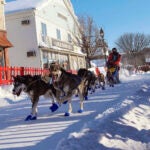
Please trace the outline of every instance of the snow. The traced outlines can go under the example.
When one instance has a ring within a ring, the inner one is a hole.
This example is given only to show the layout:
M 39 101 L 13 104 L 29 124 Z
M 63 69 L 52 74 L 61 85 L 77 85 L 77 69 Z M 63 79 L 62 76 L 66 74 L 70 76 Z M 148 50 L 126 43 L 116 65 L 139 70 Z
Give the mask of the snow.
M 5 6 L 5 12 L 8 13 L 16 12 L 30 9 L 37 9 L 37 8 L 42 6 L 45 2 L 48 2 L 48 0 L 14 0 L 16 1 L 7 2 Z
M 95 93 L 89 95 L 89 100 L 85 101 L 84 112 L 80 114 L 76 113 L 79 107 L 79 102 L 78 97 L 73 97 L 73 112 L 70 117 L 65 117 L 63 116 L 67 109 L 67 104 L 61 106 L 55 113 L 51 113 L 49 109 L 51 102 L 47 99 L 40 97 L 40 101 L 38 107 L 38 119 L 34 121 L 24 121 L 25 117 L 30 113 L 31 104 L 28 96 L 24 93 L 19 97 L 14 97 L 11 92 L 13 86 L 0 86 L 0 123 L 1 121 L 0 130 L 0 149 L 7 150 L 78 150 L 107 150 L 111 149 L 132 150 L 150 150 L 150 77 L 150 73 L 136 74 L 131 75 L 125 70 L 121 70 L 121 83 L 114 86 L 114 88 L 106 86 L 106 90 L 97 89 Z
M 105 60 L 103 59 L 96 59 L 98 60 L 93 60 L 90 62 L 92 67 L 101 67 L 105 66 Z

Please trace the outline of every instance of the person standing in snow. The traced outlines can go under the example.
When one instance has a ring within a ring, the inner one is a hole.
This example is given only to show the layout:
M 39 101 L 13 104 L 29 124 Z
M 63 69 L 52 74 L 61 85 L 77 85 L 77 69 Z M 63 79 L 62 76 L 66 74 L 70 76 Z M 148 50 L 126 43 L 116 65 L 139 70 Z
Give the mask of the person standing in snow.
M 113 73 L 114 77 L 115 75 L 116 81 L 118 84 L 120 82 L 119 77 L 120 64 L 121 58 L 121 54 L 120 56 L 119 51 L 118 53 L 116 48 L 112 48 L 112 52 L 109 54 L 107 63 L 107 67 L 108 69 L 112 67 L 116 68 L 115 69 L 115 72 Z

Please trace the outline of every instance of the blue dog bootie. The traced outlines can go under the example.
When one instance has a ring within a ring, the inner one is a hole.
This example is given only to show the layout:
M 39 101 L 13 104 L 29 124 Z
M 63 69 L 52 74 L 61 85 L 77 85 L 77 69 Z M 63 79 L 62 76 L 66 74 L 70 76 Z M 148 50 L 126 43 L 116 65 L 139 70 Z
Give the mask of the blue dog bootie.
M 86 96 L 83 98 L 86 100 L 88 100 L 88 97 Z
M 57 104 L 55 103 L 54 102 L 50 108 L 51 112 L 54 112 L 59 108 Z
M 37 116 L 31 116 L 33 117 L 29 120 L 37 120 Z
M 67 104 L 68 101 L 67 100 L 63 102 L 63 104 Z
M 66 116 L 70 116 L 70 114 L 71 113 L 67 112 L 63 115 Z
M 25 119 L 25 121 L 33 120 L 37 120 L 37 116 L 32 116 L 32 114 L 28 115 Z
M 31 114 L 29 115 L 25 118 L 25 121 L 27 121 L 31 120 L 32 116 Z
M 83 109 L 81 109 L 77 111 L 79 112 L 77 113 L 82 113 L 83 111 Z

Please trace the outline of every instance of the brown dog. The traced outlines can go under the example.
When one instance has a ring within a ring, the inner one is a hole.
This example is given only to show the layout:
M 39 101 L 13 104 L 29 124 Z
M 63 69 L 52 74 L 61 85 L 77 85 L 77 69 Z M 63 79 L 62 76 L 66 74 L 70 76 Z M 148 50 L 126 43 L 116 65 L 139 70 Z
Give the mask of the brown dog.
M 100 87 L 104 90 L 105 88 L 105 77 L 103 73 L 100 73 L 97 77 L 98 83 Z
M 44 82 L 41 78 L 41 76 L 35 76 L 27 75 L 21 76 L 19 75 L 15 77 L 14 78 L 13 86 L 14 85 L 12 92 L 13 90 L 13 94 L 19 96 L 21 93 L 23 91 L 28 94 L 31 99 L 32 105 L 32 107 L 31 114 L 27 116 L 25 120 L 36 120 L 37 118 L 37 107 L 39 99 L 40 96 L 43 95 L 46 97 L 50 97 L 54 104 L 54 97 L 56 97 L 56 92 L 57 92 L 54 88 L 52 84 L 48 84 Z
M 59 92 L 64 94 L 62 95 L 61 95 L 59 100 L 57 100 L 61 103 L 63 103 L 67 101 L 69 105 L 69 108 L 67 113 L 65 113 L 65 116 L 69 116 L 72 111 L 72 106 L 71 104 L 72 96 L 75 95 L 75 94 L 77 90 L 80 98 L 80 109 L 81 110 L 77 111 L 81 113 L 83 110 L 84 91 L 84 84 L 85 80 L 83 80 L 77 75 L 70 73 L 66 71 L 62 68 L 60 68 L 61 74 L 58 78 L 53 84 L 55 89 L 59 91 L 61 91 Z M 57 97 L 59 97 L 58 95 Z

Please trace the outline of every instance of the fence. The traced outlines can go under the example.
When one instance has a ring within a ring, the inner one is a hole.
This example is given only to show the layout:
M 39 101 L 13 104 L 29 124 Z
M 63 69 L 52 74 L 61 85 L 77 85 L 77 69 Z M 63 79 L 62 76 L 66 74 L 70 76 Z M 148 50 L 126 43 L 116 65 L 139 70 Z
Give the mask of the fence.
M 26 74 L 35 75 L 44 75 L 48 73 L 49 73 L 48 69 L 35 68 L 27 67 L 1 67 L 0 65 L 0 85 L 12 84 L 13 80 L 13 76 L 20 75 L 28 75 Z M 73 74 L 77 74 L 76 70 L 69 70 L 67 71 Z
M 23 67 L 1 67 L 0 65 L 0 85 L 9 84 L 11 84 L 13 80 L 13 76 L 20 75 L 26 75 L 28 74 L 33 75 L 43 75 L 47 73 L 48 71 L 49 70 L 39 68 Z

